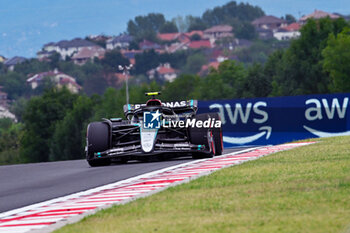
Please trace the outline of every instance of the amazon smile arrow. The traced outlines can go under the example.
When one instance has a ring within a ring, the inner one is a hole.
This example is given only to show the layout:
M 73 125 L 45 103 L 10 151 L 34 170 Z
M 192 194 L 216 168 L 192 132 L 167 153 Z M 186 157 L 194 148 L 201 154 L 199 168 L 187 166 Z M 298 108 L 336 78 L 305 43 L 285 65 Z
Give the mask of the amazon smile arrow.
M 264 126 L 259 128 L 260 131 L 264 131 L 254 135 L 245 137 L 231 137 L 223 136 L 223 141 L 227 143 L 236 144 L 240 144 L 240 145 L 249 143 L 257 140 L 262 137 L 266 134 L 266 139 L 269 139 L 270 135 L 271 137 L 272 127 L 268 126 Z

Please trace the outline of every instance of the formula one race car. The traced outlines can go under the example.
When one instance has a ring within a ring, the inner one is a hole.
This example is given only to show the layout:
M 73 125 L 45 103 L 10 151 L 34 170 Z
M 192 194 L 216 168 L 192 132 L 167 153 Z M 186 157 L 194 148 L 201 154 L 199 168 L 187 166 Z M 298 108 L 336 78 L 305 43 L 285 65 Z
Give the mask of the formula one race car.
M 196 100 L 163 103 L 154 97 L 161 92 L 153 92 L 145 95 L 153 97 L 144 104 L 132 104 L 124 105 L 124 114 L 127 120 L 123 120 L 120 118 L 104 119 L 100 122 L 93 122 L 88 125 L 87 132 L 87 139 L 86 154 L 88 163 L 92 166 L 98 166 L 109 165 L 112 161 L 124 163 L 134 159 L 144 161 L 148 161 L 155 158 L 166 158 L 185 155 L 192 155 L 193 158 L 204 158 L 222 154 L 223 146 L 221 122 L 218 113 L 196 114 L 198 108 Z

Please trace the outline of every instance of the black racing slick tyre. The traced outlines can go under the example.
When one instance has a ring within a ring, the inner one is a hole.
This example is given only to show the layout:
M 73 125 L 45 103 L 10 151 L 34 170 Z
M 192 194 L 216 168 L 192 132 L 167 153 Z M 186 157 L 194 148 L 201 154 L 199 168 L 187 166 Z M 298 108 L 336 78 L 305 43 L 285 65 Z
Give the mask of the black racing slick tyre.
M 111 162 L 109 158 L 98 159 L 94 159 L 94 153 L 98 152 L 102 152 L 107 150 L 109 149 L 110 133 L 109 125 L 103 122 L 93 122 L 88 125 L 87 134 L 87 160 L 90 166 L 92 167 L 109 165 Z
M 212 152 L 210 153 L 202 154 L 204 153 L 197 153 L 193 155 L 193 158 L 197 159 L 202 158 L 212 158 L 215 153 L 215 148 L 212 147 L 215 145 L 209 145 L 208 140 L 208 133 L 210 129 L 206 128 L 191 127 L 189 128 L 189 132 L 190 142 L 193 144 L 199 145 L 203 145 L 207 148 L 210 148 Z M 194 117 L 196 120 L 205 121 L 209 118 L 209 114 L 199 114 Z
M 213 127 L 215 128 L 212 128 L 213 136 L 214 137 L 215 151 L 216 152 L 215 155 L 222 155 L 223 149 L 223 140 L 222 127 L 217 128 Z M 221 120 L 219 114 L 217 113 L 209 113 L 209 116 L 213 119 L 217 120 Z

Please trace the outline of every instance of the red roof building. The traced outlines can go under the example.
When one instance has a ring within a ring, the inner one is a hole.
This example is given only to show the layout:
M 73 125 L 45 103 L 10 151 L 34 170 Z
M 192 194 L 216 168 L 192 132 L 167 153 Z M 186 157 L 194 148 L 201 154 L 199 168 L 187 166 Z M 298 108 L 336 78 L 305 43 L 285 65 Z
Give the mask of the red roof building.
M 298 23 L 292 23 L 287 26 L 283 28 L 286 29 L 288 31 L 299 31 L 301 27 L 302 26 Z
M 302 24 L 306 23 L 307 20 L 311 18 L 315 19 L 319 19 L 328 17 L 332 19 L 336 19 L 340 17 L 340 16 L 333 14 L 318 10 L 315 10 L 314 12 L 308 15 L 304 16 L 299 20 Z
M 172 68 L 169 63 L 164 63 L 166 64 L 161 64 L 156 68 L 149 71 L 147 73 L 150 79 L 154 79 L 157 75 L 158 77 L 158 78 L 171 82 L 175 79 L 176 79 L 178 71 Z
M 189 48 L 193 49 L 208 48 L 212 48 L 212 46 L 209 40 L 200 40 L 198 41 L 191 41 L 188 46 Z
M 177 39 L 180 34 L 181 33 L 164 33 L 160 34 L 160 32 L 157 36 L 160 40 L 167 41 L 172 41 Z

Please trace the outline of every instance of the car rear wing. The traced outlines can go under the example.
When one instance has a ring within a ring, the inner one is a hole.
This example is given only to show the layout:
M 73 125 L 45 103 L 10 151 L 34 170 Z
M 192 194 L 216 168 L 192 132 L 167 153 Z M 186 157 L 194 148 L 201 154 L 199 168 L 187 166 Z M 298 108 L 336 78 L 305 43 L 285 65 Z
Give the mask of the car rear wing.
M 198 108 L 198 101 L 196 100 L 188 100 L 186 101 L 182 101 L 166 102 L 162 102 L 162 106 L 165 107 L 171 108 L 176 114 L 182 113 L 188 110 L 192 110 L 196 112 Z M 146 106 L 146 104 L 128 104 L 123 106 L 124 115 L 126 116 L 132 114 L 135 110 Z

